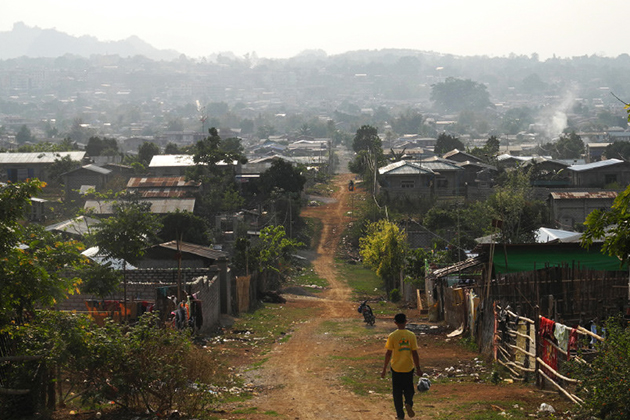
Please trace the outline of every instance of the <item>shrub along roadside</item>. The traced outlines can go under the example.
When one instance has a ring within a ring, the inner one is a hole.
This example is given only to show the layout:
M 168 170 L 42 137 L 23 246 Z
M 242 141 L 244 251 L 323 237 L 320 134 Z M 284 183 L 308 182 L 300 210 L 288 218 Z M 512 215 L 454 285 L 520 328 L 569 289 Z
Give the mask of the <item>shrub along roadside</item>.
M 205 351 L 194 345 L 188 334 L 158 327 L 158 317 L 153 314 L 144 314 L 137 324 L 132 326 L 108 322 L 100 328 L 84 315 L 51 311 L 37 312 L 31 323 L 21 326 L 10 326 L 3 332 L 15 343 L 16 355 L 44 355 L 47 369 L 52 372 L 57 372 L 57 391 L 63 395 L 64 403 L 75 404 L 78 396 L 82 407 L 99 408 L 105 405 L 113 406 L 134 412 L 164 413 L 175 409 L 193 416 L 211 402 L 212 393 L 208 392 L 212 379 L 212 361 Z M 15 378 L 29 376 L 29 367 L 16 365 L 10 377 Z
M 585 401 L 580 410 L 583 418 L 591 418 L 591 416 L 607 420 L 628 419 L 630 415 L 630 330 L 622 316 L 608 319 L 605 325 L 605 341 L 600 343 L 596 344 L 598 352 L 596 357 L 588 364 L 576 362 L 571 362 L 571 372 L 577 378 L 582 380 L 577 394 Z

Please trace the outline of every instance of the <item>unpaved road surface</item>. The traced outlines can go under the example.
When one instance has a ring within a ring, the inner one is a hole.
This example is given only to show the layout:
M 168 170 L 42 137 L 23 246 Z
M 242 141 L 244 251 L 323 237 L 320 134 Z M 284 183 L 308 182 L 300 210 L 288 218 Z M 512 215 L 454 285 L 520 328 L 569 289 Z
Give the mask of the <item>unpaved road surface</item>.
M 392 319 L 378 319 L 373 331 L 378 335 L 367 340 L 365 346 L 350 347 L 338 334 L 327 334 L 326 329 L 331 322 L 340 325 L 361 323 L 356 307 L 358 302 L 351 301 L 351 291 L 335 270 L 334 254 L 342 232 L 350 219 L 348 215 L 351 205 L 347 185 L 351 174 L 341 174 L 336 177 L 337 191 L 331 200 L 319 207 L 307 207 L 302 215 L 321 219 L 324 228 L 313 264 L 319 276 L 327 279 L 330 287 L 319 297 L 287 296 L 289 306 L 317 308 L 317 316 L 297 322 L 288 341 L 276 344 L 265 363 L 249 375 L 264 391 L 246 403 L 246 407 L 255 408 L 252 412 L 242 411 L 238 415 L 226 412 L 221 418 L 238 419 L 264 419 L 277 418 L 301 420 L 314 419 L 378 420 L 396 418 L 390 396 L 372 392 L 362 397 L 344 388 L 339 378 L 342 361 L 334 356 L 351 355 L 379 360 L 373 375 L 380 376 L 386 336 L 395 328 Z M 435 419 L 448 412 L 452 418 L 468 419 L 469 413 L 458 413 L 455 405 L 470 402 L 472 409 L 485 402 L 494 409 L 512 408 L 515 401 L 528 402 L 530 407 L 558 400 L 553 394 L 543 394 L 529 387 L 519 385 L 497 386 L 487 383 L 479 383 L 453 380 L 434 385 L 429 392 L 415 397 L 416 419 Z M 465 360 L 469 362 L 479 355 L 468 351 L 443 335 L 419 335 L 420 356 L 423 369 L 431 375 L 462 365 Z M 408 311 L 411 321 L 426 324 L 414 311 Z
M 329 287 L 321 298 L 309 299 L 295 297 L 293 304 L 315 306 L 321 310 L 316 318 L 307 319 L 295 329 L 289 341 L 276 347 L 263 367 L 264 377 L 275 382 L 272 391 L 253 402 L 262 411 L 273 411 L 293 419 L 373 419 L 388 418 L 386 414 L 391 411 L 390 405 L 381 398 L 370 399 L 358 396 L 344 389 L 337 381 L 337 366 L 331 366 L 331 356 L 343 350 L 338 341 L 322 332 L 321 324 L 325 321 L 341 321 L 356 314 L 356 303 L 350 301 L 350 290 L 346 284 L 338 278 L 335 270 L 334 253 L 345 225 L 348 221 L 347 184 L 350 178 L 349 174 L 336 176 L 338 191 L 334 196 L 335 200 L 319 207 L 309 207 L 303 212 L 303 216 L 319 218 L 322 222 L 322 234 L 313 265 L 319 276 L 328 280 Z

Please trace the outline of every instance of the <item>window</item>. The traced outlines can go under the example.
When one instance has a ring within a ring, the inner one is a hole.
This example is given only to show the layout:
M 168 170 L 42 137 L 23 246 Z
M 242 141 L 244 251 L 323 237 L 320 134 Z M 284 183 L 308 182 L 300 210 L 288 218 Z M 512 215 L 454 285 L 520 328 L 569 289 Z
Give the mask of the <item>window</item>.
M 412 180 L 405 180 L 401 181 L 400 187 L 403 189 L 411 189 L 415 188 L 415 182 Z
M 436 187 L 440 189 L 444 189 L 448 188 L 448 180 L 444 178 L 437 178 L 436 181 Z

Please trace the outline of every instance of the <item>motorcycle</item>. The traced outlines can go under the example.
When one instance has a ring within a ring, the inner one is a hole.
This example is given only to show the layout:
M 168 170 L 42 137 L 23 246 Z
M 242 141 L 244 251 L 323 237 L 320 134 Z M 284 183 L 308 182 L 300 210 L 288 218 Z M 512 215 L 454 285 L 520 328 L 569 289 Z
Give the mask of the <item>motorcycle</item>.
M 358 312 L 363 314 L 364 320 L 364 322 L 371 326 L 375 325 L 375 317 L 370 306 L 367 304 L 367 300 L 362 303 L 361 304 L 358 309 Z

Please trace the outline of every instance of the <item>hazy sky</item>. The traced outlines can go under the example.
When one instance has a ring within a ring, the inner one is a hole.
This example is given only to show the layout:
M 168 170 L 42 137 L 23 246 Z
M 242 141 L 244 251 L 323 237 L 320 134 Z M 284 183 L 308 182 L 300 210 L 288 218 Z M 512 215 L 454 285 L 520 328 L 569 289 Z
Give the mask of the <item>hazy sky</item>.
M 286 58 L 308 49 L 321 49 L 332 55 L 352 50 L 366 49 L 405 48 L 461 55 L 507 56 L 511 53 L 529 55 L 535 52 L 545 59 L 555 54 L 560 57 L 596 54 L 613 57 L 630 51 L 630 43 L 626 35 L 630 3 L 626 0 L 434 0 L 374 1 L 320 0 L 316 1 L 276 0 L 257 1 L 227 0 L 177 0 L 171 1 L 121 0 L 4 0 L 0 12 L 0 31 L 10 31 L 16 21 L 44 29 L 53 28 L 74 36 L 91 35 L 103 41 L 120 40 L 135 35 L 157 48 L 174 49 L 191 57 L 199 57 L 229 50 L 239 55 L 255 51 L 260 57 Z

